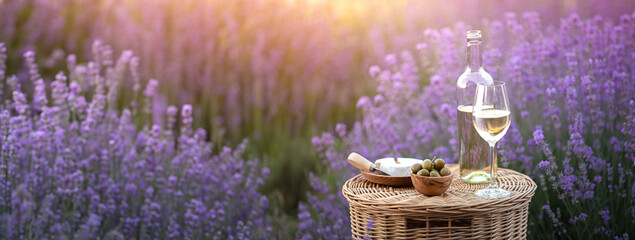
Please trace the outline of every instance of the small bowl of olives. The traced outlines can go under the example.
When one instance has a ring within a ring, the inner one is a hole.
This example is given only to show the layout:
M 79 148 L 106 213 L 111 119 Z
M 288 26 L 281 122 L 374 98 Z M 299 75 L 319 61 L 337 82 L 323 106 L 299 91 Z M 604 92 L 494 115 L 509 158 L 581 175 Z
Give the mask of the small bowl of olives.
M 426 159 L 421 163 L 416 163 L 411 166 L 411 178 L 413 185 L 417 191 L 423 194 L 431 196 L 440 195 L 444 193 L 450 186 L 453 178 L 453 174 L 449 168 L 445 166 L 445 161 L 442 159 L 434 157 L 433 159 Z

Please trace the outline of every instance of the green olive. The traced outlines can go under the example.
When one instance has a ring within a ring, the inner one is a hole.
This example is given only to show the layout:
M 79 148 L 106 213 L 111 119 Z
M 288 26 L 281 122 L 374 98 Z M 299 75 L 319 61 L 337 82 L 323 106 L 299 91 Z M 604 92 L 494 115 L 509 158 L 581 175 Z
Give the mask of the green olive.
M 420 163 L 416 163 L 412 165 L 411 168 L 412 173 L 416 173 L 420 170 L 422 169 L 422 164 Z
M 431 172 L 430 173 L 430 177 L 439 177 L 441 176 L 438 171 L 434 170 Z
M 440 170 L 445 167 L 445 161 L 442 159 L 436 159 L 434 162 L 434 168 L 438 170 Z
M 431 160 L 429 159 L 425 159 L 422 163 L 422 167 L 423 169 L 427 169 L 429 171 L 433 170 L 433 165 Z
M 446 176 L 451 175 L 451 170 L 447 167 L 443 167 L 439 172 L 441 176 Z
M 426 169 L 422 169 L 418 171 L 417 174 L 417 175 L 422 176 L 429 176 L 430 174 L 430 172 Z

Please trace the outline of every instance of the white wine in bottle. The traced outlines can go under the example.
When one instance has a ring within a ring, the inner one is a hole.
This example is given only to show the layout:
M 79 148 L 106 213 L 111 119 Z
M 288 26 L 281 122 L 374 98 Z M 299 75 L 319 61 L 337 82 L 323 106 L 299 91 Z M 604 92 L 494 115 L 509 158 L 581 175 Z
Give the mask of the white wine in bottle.
M 482 59 L 481 46 L 482 36 L 480 30 L 471 30 L 467 32 L 467 65 L 466 69 L 458 79 L 456 88 L 457 94 L 457 105 L 459 165 L 462 181 L 469 183 L 487 183 L 490 179 L 490 174 L 489 147 L 488 143 L 479 136 L 472 122 L 472 105 L 474 101 L 474 95 L 477 84 L 493 85 L 493 80 L 490 74 L 485 71 L 482 66 Z

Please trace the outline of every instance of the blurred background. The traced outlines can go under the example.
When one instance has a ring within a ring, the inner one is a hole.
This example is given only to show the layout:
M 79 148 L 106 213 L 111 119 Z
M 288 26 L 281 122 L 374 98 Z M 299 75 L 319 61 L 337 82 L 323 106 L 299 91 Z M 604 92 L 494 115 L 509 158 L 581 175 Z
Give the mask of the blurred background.
M 474 29 L 493 20 L 501 20 L 506 12 L 537 12 L 544 26 L 559 23 L 560 19 L 574 12 L 585 18 L 601 15 L 608 20 L 633 12 L 635 2 L 627 0 L 548 0 L 526 1 L 505 0 L 385 1 L 350 0 L 346 1 L 325 0 L 97 0 L 0 0 L 0 42 L 4 42 L 9 50 L 7 64 L 9 72 L 25 75 L 29 72 L 23 64 L 22 55 L 26 50 L 34 50 L 45 82 L 50 82 L 57 71 L 68 68 L 64 60 L 72 52 L 80 62 L 91 58 L 93 43 L 98 40 L 112 48 L 116 56 L 128 48 L 140 60 L 138 65 L 143 85 L 151 78 L 158 79 L 159 85 L 153 112 L 163 113 L 168 105 L 193 104 L 194 125 L 209 130 L 209 140 L 219 145 L 234 145 L 249 138 L 246 154 L 259 159 L 272 171 L 261 192 L 268 196 L 271 203 L 269 209 L 279 222 L 295 221 L 299 201 L 306 200 L 309 172 L 320 174 L 322 166 L 310 139 L 323 131 L 332 131 L 337 123 L 352 124 L 359 116 L 354 105 L 360 96 L 374 94 L 376 84 L 368 75 L 368 66 L 384 64 L 384 55 L 415 47 L 423 38 L 423 32 L 429 28 L 453 27 L 460 24 Z M 137 87 L 127 78 L 119 96 L 122 103 L 130 101 Z M 160 124 L 163 118 L 158 115 L 151 121 Z M 136 119 L 140 125 L 144 120 Z

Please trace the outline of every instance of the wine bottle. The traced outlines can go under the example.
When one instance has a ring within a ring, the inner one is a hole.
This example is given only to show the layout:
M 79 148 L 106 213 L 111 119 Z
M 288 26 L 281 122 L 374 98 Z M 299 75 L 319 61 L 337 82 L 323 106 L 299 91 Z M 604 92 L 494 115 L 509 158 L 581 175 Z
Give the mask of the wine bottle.
M 481 45 L 482 41 L 482 35 L 480 30 L 469 30 L 467 33 L 467 64 L 466 69 L 457 80 L 456 90 L 457 94 L 457 106 L 459 163 L 461 178 L 464 182 L 471 183 L 485 183 L 489 182 L 490 178 L 489 174 L 490 164 L 488 152 L 489 147 L 488 143 L 479 136 L 472 122 L 472 108 L 476 84 L 493 84 L 493 80 L 490 74 L 483 69 Z

